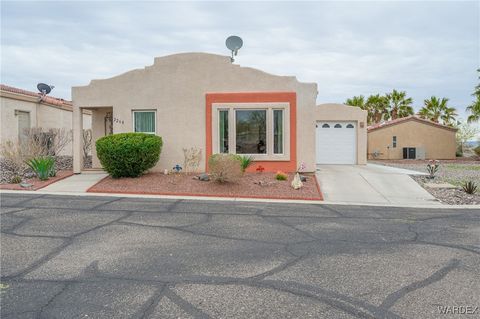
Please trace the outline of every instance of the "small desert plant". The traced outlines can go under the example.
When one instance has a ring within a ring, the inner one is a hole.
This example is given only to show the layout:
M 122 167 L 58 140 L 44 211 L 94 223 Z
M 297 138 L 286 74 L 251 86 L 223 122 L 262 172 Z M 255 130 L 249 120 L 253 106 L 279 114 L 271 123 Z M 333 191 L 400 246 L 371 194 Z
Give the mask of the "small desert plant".
M 72 131 L 64 128 L 57 128 L 45 129 L 41 127 L 34 127 L 24 131 L 26 138 L 21 145 L 23 154 L 27 158 L 32 158 L 40 156 L 54 156 L 59 155 L 64 148 L 72 141 Z
M 0 152 L 1 156 L 7 161 L 9 165 L 9 169 L 13 174 L 13 176 L 22 176 L 25 167 L 24 156 L 21 148 L 19 144 L 11 141 L 7 141 L 1 144 Z
M 477 186 L 475 182 L 471 181 L 468 181 L 463 184 L 462 189 L 468 194 L 475 194 L 477 190 Z
M 288 179 L 288 175 L 282 171 L 277 171 L 275 177 L 277 180 L 282 181 L 286 180 Z
M 433 179 L 438 170 L 440 165 L 438 160 L 430 160 L 428 163 L 426 168 L 429 175 L 428 178 Z
M 253 158 L 252 156 L 244 155 L 236 155 L 236 157 L 240 162 L 242 170 L 242 172 L 245 172 L 246 169 L 253 164 Z
M 49 156 L 39 156 L 41 157 L 36 157 L 29 160 L 26 163 L 36 174 L 38 178 L 42 181 L 48 180 L 51 175 L 50 176 L 53 166 L 54 168 L 54 158 Z
M 297 169 L 296 173 L 303 173 L 303 172 L 306 168 L 306 164 L 303 162 L 302 161 Z
M 57 172 L 55 165 L 55 160 L 51 168 L 49 173 L 49 177 L 55 177 Z
M 155 135 L 143 133 L 119 133 L 105 136 L 96 141 L 96 145 L 97 155 L 103 167 L 113 178 L 126 177 L 137 177 L 141 175 L 149 169 L 155 166 L 159 159 L 163 143 L 161 137 Z
M 90 129 L 84 129 L 83 132 L 82 137 L 83 143 L 82 147 L 83 155 L 83 159 L 84 163 L 88 161 L 87 160 L 91 152 L 92 142 L 92 130 Z
M 236 156 L 232 154 L 213 154 L 209 159 L 208 163 L 209 171 L 211 175 L 213 180 L 220 183 L 231 182 L 236 182 L 241 178 L 242 174 L 242 168 L 240 162 Z
M 188 149 L 187 148 L 183 148 L 184 158 L 184 166 L 185 172 L 189 173 L 190 172 L 196 172 L 200 164 L 202 157 L 202 149 L 194 147 L 192 147 Z
M 14 175 L 10 180 L 10 183 L 13 184 L 18 184 L 22 182 L 22 177 L 18 175 Z

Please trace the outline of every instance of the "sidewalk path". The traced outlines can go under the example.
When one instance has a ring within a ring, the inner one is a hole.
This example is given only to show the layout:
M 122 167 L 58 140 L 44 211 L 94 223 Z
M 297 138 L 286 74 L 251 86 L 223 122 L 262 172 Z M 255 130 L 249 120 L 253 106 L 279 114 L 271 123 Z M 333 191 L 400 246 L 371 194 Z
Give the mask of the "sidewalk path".
M 77 174 L 52 184 L 40 190 L 47 192 L 65 192 L 84 193 L 89 188 L 108 175 L 109 174 L 103 173 L 87 173 Z

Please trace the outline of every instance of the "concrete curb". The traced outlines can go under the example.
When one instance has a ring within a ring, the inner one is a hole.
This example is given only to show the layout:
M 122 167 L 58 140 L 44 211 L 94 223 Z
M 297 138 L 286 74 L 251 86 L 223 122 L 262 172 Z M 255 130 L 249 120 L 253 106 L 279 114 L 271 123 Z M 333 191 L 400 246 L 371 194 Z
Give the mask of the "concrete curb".
M 192 196 L 164 195 L 145 195 L 129 194 L 107 193 L 66 192 L 51 192 L 39 190 L 35 191 L 0 190 L 0 194 L 29 194 L 52 195 L 77 196 L 108 197 L 142 198 L 175 199 L 210 201 L 223 201 L 246 202 L 256 202 L 277 203 L 294 204 L 327 205 L 363 206 L 382 207 L 416 208 L 433 209 L 480 209 L 480 205 L 445 205 L 438 202 L 425 205 L 405 205 L 390 203 L 373 203 L 351 202 L 334 202 L 315 200 L 295 200 L 273 199 L 244 198 L 226 197 L 214 197 Z

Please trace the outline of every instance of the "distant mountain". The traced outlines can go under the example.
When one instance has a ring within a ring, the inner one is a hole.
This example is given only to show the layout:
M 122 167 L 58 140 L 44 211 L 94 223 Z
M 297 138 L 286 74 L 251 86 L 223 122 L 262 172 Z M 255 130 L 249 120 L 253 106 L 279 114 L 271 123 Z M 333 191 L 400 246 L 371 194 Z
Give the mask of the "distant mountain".
M 480 145 L 479 141 L 468 141 L 467 143 L 466 141 L 466 146 L 469 147 L 475 147 Z

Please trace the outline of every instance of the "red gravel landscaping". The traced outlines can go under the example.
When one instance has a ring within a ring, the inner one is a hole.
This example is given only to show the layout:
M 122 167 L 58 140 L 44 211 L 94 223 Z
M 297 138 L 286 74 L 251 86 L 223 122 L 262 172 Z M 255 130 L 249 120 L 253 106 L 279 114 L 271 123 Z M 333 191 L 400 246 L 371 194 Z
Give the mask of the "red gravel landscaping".
M 69 170 L 64 170 L 62 171 L 57 171 L 56 176 L 54 177 L 50 177 L 47 181 L 42 181 L 35 177 L 33 178 L 27 179 L 23 181 L 33 186 L 26 188 L 20 186 L 20 184 L 0 184 L 0 189 L 7 190 L 21 190 L 34 191 L 40 189 L 58 181 L 70 176 L 73 175 L 73 172 Z
M 109 176 L 105 178 L 90 188 L 87 192 L 104 193 L 152 194 L 161 195 L 209 196 L 216 197 L 233 197 L 256 198 L 285 199 L 321 200 L 323 199 L 314 174 L 309 175 L 305 174 L 307 181 L 303 183 L 305 186 L 298 190 L 294 190 L 291 186 L 294 174 L 288 174 L 288 181 L 277 181 L 272 173 L 245 173 L 243 177 L 236 183 L 226 183 L 222 184 L 212 181 L 201 181 L 194 179 L 194 175 L 182 174 L 175 174 L 165 175 L 161 173 L 149 173 L 137 178 L 126 178 L 114 179 Z

